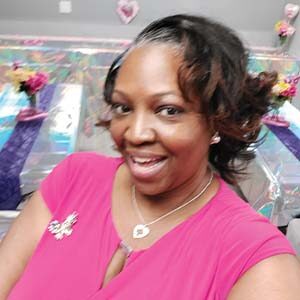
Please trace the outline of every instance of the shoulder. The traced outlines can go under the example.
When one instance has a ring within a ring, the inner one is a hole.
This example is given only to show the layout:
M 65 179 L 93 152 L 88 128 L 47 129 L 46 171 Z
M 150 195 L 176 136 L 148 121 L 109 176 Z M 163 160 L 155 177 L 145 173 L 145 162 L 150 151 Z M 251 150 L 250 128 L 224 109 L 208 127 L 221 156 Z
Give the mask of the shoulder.
M 70 161 L 74 166 L 89 165 L 102 164 L 106 166 L 112 165 L 112 166 L 121 162 L 123 158 L 117 157 L 106 156 L 104 155 L 99 153 L 93 152 L 75 152 L 77 153 L 70 154 L 66 159 Z
M 110 186 L 115 175 L 117 168 L 124 161 L 120 158 L 109 157 L 90 152 L 78 152 L 70 155 L 55 167 L 52 171 L 42 182 L 40 186 L 40 191 L 44 200 L 48 206 L 52 214 L 59 208 L 62 203 L 66 206 L 71 203 L 70 200 L 75 203 L 75 198 L 81 201 L 82 197 L 86 199 L 92 195 L 97 193 L 106 186 Z
M 266 218 L 258 213 L 248 204 L 241 199 L 222 181 L 220 189 L 216 197 L 213 210 L 216 217 L 215 222 L 219 223 L 219 233 L 218 240 L 219 244 L 218 273 L 218 277 L 220 285 L 220 292 L 226 298 L 229 291 L 239 278 L 251 268 L 260 262 L 275 255 L 288 254 L 295 254 L 290 244 L 283 234 Z
M 78 152 L 70 155 L 60 164 L 64 165 L 64 166 L 69 169 L 69 173 L 71 173 L 73 177 L 80 174 L 80 177 L 87 174 L 93 174 L 98 176 L 102 174 L 103 175 L 108 175 L 112 172 L 114 172 L 117 166 L 123 162 L 122 158 L 116 157 L 105 156 L 101 154 L 93 152 Z
M 280 300 L 284 299 L 288 300 L 299 299 L 300 287 L 299 283 L 300 279 L 300 265 L 296 258 L 291 255 L 285 254 L 280 255 L 273 256 L 259 262 L 246 272 L 234 285 L 229 294 L 227 299 L 234 300 L 242 299 L 246 300 L 265 299 Z
M 269 220 L 265 217 L 257 212 L 247 203 L 236 194 L 224 181 L 220 179 L 220 187 L 215 197 L 213 205 L 213 212 L 218 218 L 222 218 L 226 223 L 226 231 L 222 234 L 226 233 L 227 236 L 233 235 L 241 233 L 249 228 L 249 226 L 254 229 L 260 231 L 261 228 L 267 228 L 271 231 L 279 232 L 275 226 L 271 224 Z
M 219 193 L 219 198 L 217 210 L 218 210 L 219 216 L 226 220 L 226 226 L 222 233 L 222 240 L 224 247 L 230 247 L 232 250 L 241 248 L 248 249 L 253 253 L 257 253 L 257 250 L 262 248 L 264 245 L 268 245 L 270 249 L 276 249 L 279 251 L 286 251 L 289 253 L 294 253 L 289 243 L 283 234 L 279 231 L 277 227 L 270 222 L 270 220 L 256 212 L 249 204 L 245 202 L 233 191 L 224 183 L 221 183 L 221 187 Z
M 244 242 L 244 243 L 248 244 L 248 240 L 256 241 L 260 238 L 264 238 L 272 234 L 283 236 L 274 225 L 272 225 L 268 219 L 258 213 L 247 203 L 236 194 L 223 180 L 219 179 L 219 188 L 216 194 L 203 210 L 205 210 L 205 220 L 206 224 L 214 232 L 214 238 L 218 238 L 223 244 L 230 243 L 238 239 L 240 244 Z

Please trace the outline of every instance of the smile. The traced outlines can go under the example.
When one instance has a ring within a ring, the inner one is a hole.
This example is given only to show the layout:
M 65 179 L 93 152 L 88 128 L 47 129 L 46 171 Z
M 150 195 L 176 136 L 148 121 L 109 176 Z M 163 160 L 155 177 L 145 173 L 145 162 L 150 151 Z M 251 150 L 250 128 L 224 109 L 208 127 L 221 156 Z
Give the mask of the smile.
M 142 179 L 150 179 L 155 176 L 159 174 L 166 164 L 167 162 L 167 158 L 162 156 L 148 157 L 128 156 L 127 162 L 129 167 L 130 171 L 134 177 Z

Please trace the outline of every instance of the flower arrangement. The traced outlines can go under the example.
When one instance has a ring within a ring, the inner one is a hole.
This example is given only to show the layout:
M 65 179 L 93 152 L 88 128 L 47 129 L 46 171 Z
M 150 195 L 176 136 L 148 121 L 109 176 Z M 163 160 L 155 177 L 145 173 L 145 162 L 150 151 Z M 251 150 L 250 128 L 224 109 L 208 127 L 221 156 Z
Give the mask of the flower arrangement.
M 27 94 L 29 102 L 31 107 L 36 107 L 36 96 L 37 92 L 41 90 L 47 83 L 49 79 L 48 74 L 43 72 L 30 70 L 29 68 L 24 68 L 18 63 L 14 63 L 12 69 L 6 73 L 7 77 L 11 80 L 16 92 L 24 92 Z
M 296 29 L 291 24 L 299 13 L 300 6 L 295 4 L 289 3 L 287 3 L 284 8 L 284 16 L 283 20 L 278 21 L 275 25 L 275 30 L 279 38 L 280 43 L 280 47 L 281 46 L 285 45 L 289 37 L 290 37 L 295 33 Z
M 282 46 L 287 40 L 287 38 L 291 36 L 295 33 L 296 29 L 286 21 L 284 20 L 279 20 L 275 25 L 275 30 L 279 37 L 280 43 Z
M 297 89 L 296 84 L 298 83 L 299 77 L 286 77 L 282 75 L 280 75 L 276 84 L 273 86 L 272 91 L 272 108 L 276 110 L 277 110 L 283 105 L 285 101 L 291 101 L 294 96 L 296 95 Z
M 300 76 L 289 76 L 279 75 L 276 83 L 272 89 L 272 94 L 271 105 L 272 111 L 270 115 L 264 116 L 262 121 L 266 124 L 285 127 L 289 127 L 289 122 L 285 120 L 283 116 L 279 116 L 279 108 L 287 101 L 291 102 L 293 98 L 297 92 L 297 88 L 296 86 L 299 80 Z
M 47 115 L 47 113 L 42 111 L 37 108 L 37 94 L 47 83 L 49 79 L 48 74 L 44 72 L 36 71 L 23 67 L 17 62 L 13 63 L 12 70 L 7 71 L 6 75 L 11 81 L 14 88 L 17 93 L 25 92 L 28 97 L 30 107 L 21 110 L 16 117 L 17 121 L 28 121 L 45 118 Z

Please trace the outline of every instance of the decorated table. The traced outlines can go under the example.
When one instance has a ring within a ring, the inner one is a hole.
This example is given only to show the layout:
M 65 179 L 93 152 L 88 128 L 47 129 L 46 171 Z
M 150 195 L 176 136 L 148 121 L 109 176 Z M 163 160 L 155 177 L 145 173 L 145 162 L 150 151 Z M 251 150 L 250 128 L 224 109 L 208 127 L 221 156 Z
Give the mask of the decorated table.
M 102 89 L 107 71 L 113 59 L 121 53 L 130 41 L 126 40 L 69 38 L 63 37 L 39 37 L 33 39 L 26 37 L 1 35 L 0 41 L 0 209 L 13 209 L 22 196 L 36 189 L 41 179 L 46 176 L 55 165 L 69 153 L 77 150 L 78 132 L 80 131 L 81 145 L 79 150 L 96 151 L 110 148 L 109 141 L 103 137 L 97 128 L 93 126 L 97 119 L 97 113 L 101 104 Z M 257 149 L 257 158 L 249 167 L 249 179 L 240 184 L 242 191 L 255 208 L 272 219 L 276 225 L 286 225 L 288 221 L 294 214 L 298 213 L 300 193 L 299 189 L 300 175 L 299 159 L 286 147 L 278 136 L 290 132 L 299 137 L 299 112 L 287 103 L 282 107 L 282 113 L 286 113 L 288 119 L 295 117 L 288 130 L 284 128 L 277 134 L 265 126 L 264 131 L 270 131 L 266 142 Z M 43 97 L 53 99 L 47 108 L 48 117 L 40 123 L 36 120 L 31 125 L 39 129 L 36 137 L 32 136 L 30 142 L 27 137 L 26 128 L 29 124 L 19 124 L 14 120 L 19 110 L 28 104 L 23 94 L 13 94 L 8 84 L 2 89 L 2 84 L 8 82 L 6 74 L 11 68 L 14 61 L 20 61 L 35 70 L 48 72 L 51 84 L 41 91 Z M 300 72 L 300 58 L 266 52 L 265 49 L 252 49 L 248 65 L 249 71 L 254 74 L 264 71 L 270 71 L 275 70 L 285 75 L 298 76 Z M 80 110 L 83 104 L 83 98 L 85 107 L 84 116 L 80 116 Z M 85 121 L 85 129 L 81 130 L 80 120 Z M 291 141 L 290 146 L 297 145 L 297 141 Z M 102 141 L 100 144 L 93 141 Z M 82 86 L 85 92 L 84 98 Z
M 16 209 L 21 200 L 23 195 L 30 193 L 38 188 L 40 181 L 67 155 L 75 151 L 81 122 L 82 107 L 84 104 L 84 94 L 82 85 L 74 84 L 49 84 L 40 92 L 39 99 L 39 108 L 47 112 L 48 114 L 47 118 L 27 121 L 17 121 L 16 117 L 19 111 L 27 105 L 26 95 L 22 93 L 15 93 L 11 85 L 6 84 L 0 93 L 0 210 Z
M 266 141 L 256 149 L 256 159 L 248 166 L 248 178 L 240 184 L 242 192 L 253 207 L 258 211 L 270 218 L 273 223 L 278 226 L 286 226 L 291 219 L 300 214 L 300 111 L 295 108 L 291 103 L 287 102 L 280 108 L 280 115 L 290 122 L 290 126 L 288 128 L 269 125 L 264 125 L 261 135 L 267 134 Z

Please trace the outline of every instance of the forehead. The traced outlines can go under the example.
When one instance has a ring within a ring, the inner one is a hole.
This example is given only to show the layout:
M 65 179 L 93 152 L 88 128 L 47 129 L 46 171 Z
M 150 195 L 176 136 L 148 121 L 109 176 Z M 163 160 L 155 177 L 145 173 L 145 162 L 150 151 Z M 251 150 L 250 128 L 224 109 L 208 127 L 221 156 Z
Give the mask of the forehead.
M 116 86 L 120 87 L 124 85 L 124 88 L 128 88 L 128 86 L 144 86 L 149 83 L 153 85 L 156 84 L 156 87 L 162 85 L 177 84 L 178 76 L 178 71 L 182 63 L 181 55 L 178 48 L 176 49 L 174 45 L 150 44 L 148 45 L 139 46 L 131 50 L 126 56 L 120 68 L 116 81 Z

